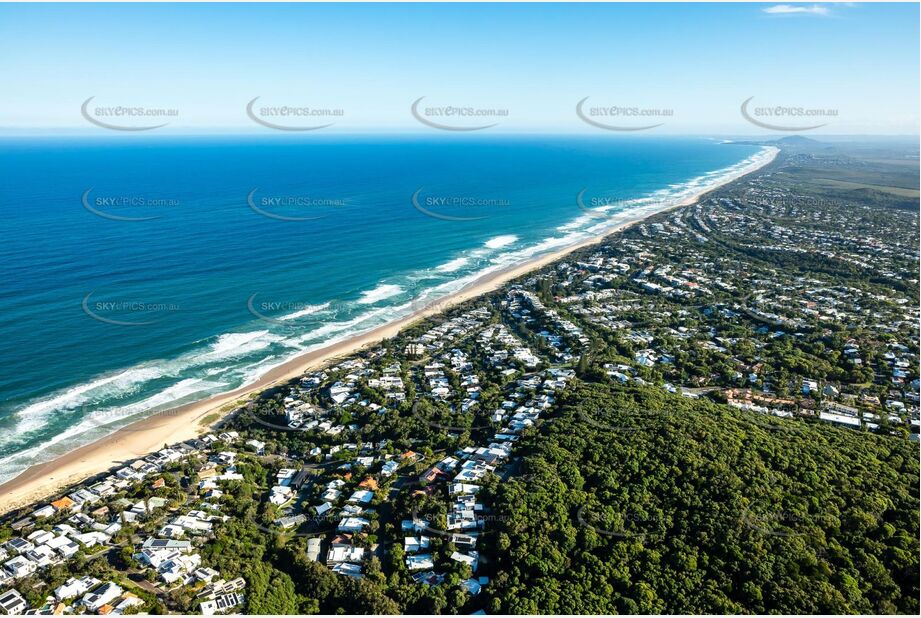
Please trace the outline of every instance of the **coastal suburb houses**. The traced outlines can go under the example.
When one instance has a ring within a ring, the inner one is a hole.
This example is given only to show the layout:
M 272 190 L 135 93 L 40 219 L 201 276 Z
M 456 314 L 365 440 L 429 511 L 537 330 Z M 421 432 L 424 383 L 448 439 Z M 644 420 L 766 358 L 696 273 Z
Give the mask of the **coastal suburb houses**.
M 9 524 L 13 535 L 0 544 L 0 587 L 5 588 L 0 603 L 7 613 L 77 613 L 106 614 L 136 613 L 145 603 L 144 597 L 184 588 L 194 590 L 198 605 L 205 614 L 231 609 L 243 603 L 245 582 L 242 578 L 227 584 L 217 571 L 205 565 L 195 547 L 208 538 L 214 527 L 226 520 L 217 505 L 207 500 L 204 493 L 194 492 L 180 496 L 174 485 L 172 471 L 184 465 L 201 465 L 203 470 L 212 470 L 229 456 L 211 452 L 210 444 L 236 442 L 238 434 L 230 432 L 172 445 L 98 478 L 64 496 L 39 506 Z M 126 582 L 121 577 L 108 580 L 87 575 L 74 575 L 61 580 L 75 560 L 85 564 L 112 562 L 116 553 L 127 559 L 133 571 L 146 576 L 142 586 Z M 22 595 L 53 581 L 47 597 L 26 601 Z M 233 474 L 232 466 L 222 475 L 207 475 L 201 487 Z

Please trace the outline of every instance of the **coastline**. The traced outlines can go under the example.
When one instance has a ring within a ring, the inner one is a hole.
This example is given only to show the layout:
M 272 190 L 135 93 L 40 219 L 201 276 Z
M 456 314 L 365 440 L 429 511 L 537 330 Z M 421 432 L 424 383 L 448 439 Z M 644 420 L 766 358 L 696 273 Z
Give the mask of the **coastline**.
M 16 477 L 0 485 L 0 515 L 39 501 L 62 489 L 156 451 L 165 445 L 183 441 L 208 433 L 213 423 L 237 407 L 237 402 L 366 347 L 392 337 L 409 325 L 421 319 L 435 315 L 453 306 L 495 290 L 509 281 L 550 264 L 577 250 L 593 245 L 652 216 L 694 204 L 703 196 L 762 168 L 772 162 L 780 151 L 775 146 L 765 146 L 767 156 L 744 167 L 677 203 L 648 212 L 638 213 L 592 237 L 535 258 L 486 275 L 470 283 L 459 290 L 401 318 L 346 340 L 300 355 L 272 369 L 255 381 L 224 393 L 158 413 L 126 426 L 107 436 L 47 462 L 31 466 Z

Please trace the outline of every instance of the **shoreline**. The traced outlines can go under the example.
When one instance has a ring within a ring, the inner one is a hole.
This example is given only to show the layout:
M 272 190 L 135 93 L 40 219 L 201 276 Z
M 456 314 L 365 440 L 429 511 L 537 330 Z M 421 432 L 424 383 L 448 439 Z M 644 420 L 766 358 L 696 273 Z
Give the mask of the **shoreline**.
M 238 402 L 371 345 L 389 339 L 411 324 L 469 300 L 494 291 L 509 281 L 550 264 L 580 249 L 600 243 L 605 239 L 655 215 L 691 205 L 709 193 L 760 169 L 773 162 L 780 150 L 773 146 L 763 146 L 768 151 L 763 160 L 758 160 L 675 204 L 648 212 L 638 213 L 596 235 L 568 246 L 480 277 L 453 293 L 438 299 L 408 315 L 350 338 L 295 357 L 270 370 L 253 382 L 211 397 L 157 413 L 119 429 L 113 433 L 49 461 L 31 466 L 12 479 L 0 484 L 0 515 L 38 502 L 61 490 L 116 467 L 120 467 L 171 444 L 198 437 L 211 431 L 210 427 L 238 407 Z

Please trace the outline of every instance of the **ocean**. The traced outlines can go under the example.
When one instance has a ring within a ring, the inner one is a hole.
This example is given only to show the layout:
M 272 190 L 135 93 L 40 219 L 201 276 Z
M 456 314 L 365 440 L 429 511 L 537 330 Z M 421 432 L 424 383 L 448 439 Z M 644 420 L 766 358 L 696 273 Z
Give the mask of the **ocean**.
M 182 137 L 117 135 L 102 137 L 21 137 L 0 139 L 0 189 L 5 213 L 0 241 L 0 481 L 8 480 L 30 465 L 53 458 L 149 414 L 247 384 L 292 357 L 388 323 L 449 294 L 481 276 L 592 236 L 631 213 L 675 202 L 759 157 L 759 147 L 699 138 L 445 136 L 362 136 Z

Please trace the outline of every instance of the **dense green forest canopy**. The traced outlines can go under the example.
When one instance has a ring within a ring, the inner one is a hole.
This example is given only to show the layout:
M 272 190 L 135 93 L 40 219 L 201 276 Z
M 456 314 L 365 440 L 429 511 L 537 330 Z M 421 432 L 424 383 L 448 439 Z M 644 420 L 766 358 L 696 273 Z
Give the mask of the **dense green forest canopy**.
M 506 613 L 918 613 L 919 592 L 918 495 L 919 467 L 916 443 L 826 426 L 773 420 L 702 400 L 692 400 L 644 387 L 627 388 L 588 382 L 569 392 L 560 414 L 522 442 L 523 476 L 495 485 L 496 544 L 499 548 L 490 611 Z

